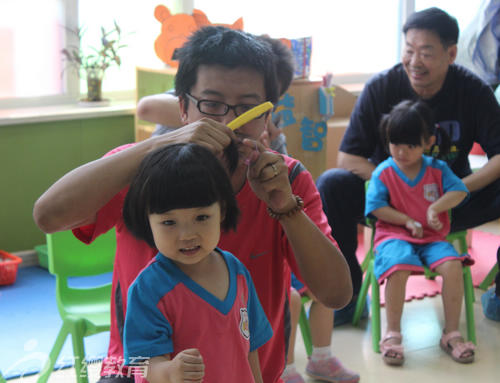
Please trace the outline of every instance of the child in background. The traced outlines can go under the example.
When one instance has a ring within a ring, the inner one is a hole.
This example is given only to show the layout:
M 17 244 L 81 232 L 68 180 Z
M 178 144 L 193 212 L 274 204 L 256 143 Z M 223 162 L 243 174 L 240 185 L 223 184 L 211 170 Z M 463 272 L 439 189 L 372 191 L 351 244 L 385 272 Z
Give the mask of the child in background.
M 387 325 L 386 333 L 380 343 L 383 360 L 390 365 L 403 365 L 404 357 L 400 324 L 404 302 L 406 282 L 410 274 L 423 272 L 423 263 L 443 277 L 442 294 L 445 324 L 440 342 L 440 347 L 457 362 L 470 364 L 474 359 L 474 345 L 470 342 L 465 342 L 458 330 L 463 295 L 462 262 L 469 261 L 467 256 L 460 256 L 446 238 L 450 228 L 448 210 L 458 205 L 466 198 L 468 191 L 463 183 L 443 161 L 424 155 L 425 150 L 431 150 L 436 142 L 432 112 L 424 101 L 406 101 L 399 102 L 381 121 L 381 135 L 387 144 L 391 157 L 379 164 L 372 174 L 366 197 L 365 215 L 371 215 L 377 218 L 374 242 L 375 250 L 375 275 L 380 283 L 387 279 L 385 294 Z M 446 154 L 445 134 L 440 134 L 440 154 Z
M 124 348 L 125 360 L 128 365 L 143 365 L 145 372 L 144 377 L 135 375 L 136 382 L 176 382 L 262 382 L 257 349 L 271 338 L 272 330 L 261 306 L 248 271 L 235 256 L 216 247 L 222 230 L 235 229 L 239 212 L 229 179 L 219 160 L 207 149 L 195 144 L 175 144 L 154 151 L 144 158 L 125 198 L 123 213 L 126 226 L 138 238 L 160 251 L 138 276 L 129 289 L 124 335 Z
M 287 356 L 286 367 L 281 377 L 285 383 L 306 383 L 302 376 L 297 370 L 295 364 L 295 355 L 294 350 L 296 338 L 296 334 L 302 306 L 301 300 L 301 296 L 307 295 L 311 300 L 308 319 L 310 326 L 312 349 L 312 354 L 306 366 L 306 374 L 310 377 L 317 380 L 336 383 L 355 383 L 359 382 L 360 378 L 359 374 L 344 367 L 340 360 L 332 354 L 332 347 L 331 342 L 334 323 L 334 311 L 328 308 L 319 302 L 301 281 L 292 273 L 292 286 L 290 292 L 290 299 L 291 331 Z

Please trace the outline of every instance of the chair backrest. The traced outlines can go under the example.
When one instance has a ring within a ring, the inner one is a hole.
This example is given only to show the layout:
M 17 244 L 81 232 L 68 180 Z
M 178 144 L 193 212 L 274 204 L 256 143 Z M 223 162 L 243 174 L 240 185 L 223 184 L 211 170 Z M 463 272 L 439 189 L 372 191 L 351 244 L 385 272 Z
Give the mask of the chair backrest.
M 103 274 L 112 271 L 116 248 L 115 228 L 98 237 L 89 245 L 85 244 L 77 239 L 70 230 L 51 234 L 47 234 L 48 265 L 50 273 L 63 278 L 72 277 L 89 276 Z

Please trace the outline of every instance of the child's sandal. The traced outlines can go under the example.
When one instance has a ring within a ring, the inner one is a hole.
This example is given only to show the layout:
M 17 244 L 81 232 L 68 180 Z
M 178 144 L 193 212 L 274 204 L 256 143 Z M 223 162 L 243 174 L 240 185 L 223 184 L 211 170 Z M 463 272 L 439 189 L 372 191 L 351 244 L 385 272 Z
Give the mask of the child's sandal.
M 394 366 L 401 366 L 404 362 L 404 349 L 402 345 L 402 337 L 401 333 L 394 331 L 389 331 L 380 342 L 379 344 L 383 359 L 386 364 Z M 392 339 L 393 339 L 399 342 L 398 344 L 394 344 L 387 342 Z
M 474 361 L 475 349 L 475 345 L 471 342 L 464 342 L 464 339 L 458 331 L 453 331 L 447 334 L 443 334 L 440 341 L 440 346 L 446 353 L 450 355 L 453 360 L 459 363 L 470 363 Z M 459 340 L 452 345 L 451 341 L 457 339 Z

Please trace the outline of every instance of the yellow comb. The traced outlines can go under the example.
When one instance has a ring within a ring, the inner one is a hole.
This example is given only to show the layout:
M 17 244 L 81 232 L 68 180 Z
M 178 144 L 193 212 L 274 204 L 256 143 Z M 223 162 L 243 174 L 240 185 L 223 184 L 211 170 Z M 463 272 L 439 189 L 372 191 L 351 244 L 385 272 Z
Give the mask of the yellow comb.
M 260 104 L 242 114 L 230 122 L 226 125 L 233 131 L 264 113 L 273 108 L 273 104 L 268 101 Z

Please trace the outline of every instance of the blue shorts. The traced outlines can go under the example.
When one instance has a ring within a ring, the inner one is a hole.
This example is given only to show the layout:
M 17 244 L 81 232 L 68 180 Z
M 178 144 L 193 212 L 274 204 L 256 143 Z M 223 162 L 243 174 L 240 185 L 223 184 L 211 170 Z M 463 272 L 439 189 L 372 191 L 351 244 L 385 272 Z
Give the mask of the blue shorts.
M 381 243 L 376 247 L 375 252 L 374 272 L 379 284 L 395 271 L 402 270 L 408 270 L 415 274 L 421 274 L 425 271 L 423 265 L 427 266 L 434 271 L 436 267 L 445 262 L 452 259 L 456 259 L 463 260 L 469 258 L 468 255 L 459 255 L 453 246 L 449 242 L 443 241 L 424 244 L 413 244 L 403 240 L 397 239 L 389 239 Z
M 295 289 L 302 295 L 307 289 L 305 285 L 297 278 L 293 272 L 291 274 L 291 286 Z

